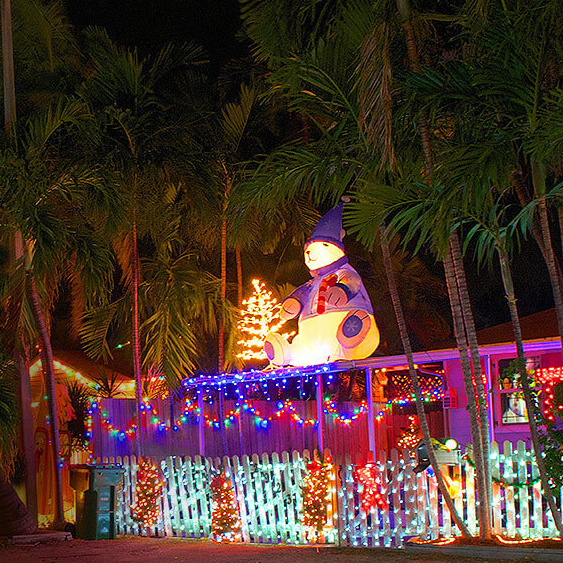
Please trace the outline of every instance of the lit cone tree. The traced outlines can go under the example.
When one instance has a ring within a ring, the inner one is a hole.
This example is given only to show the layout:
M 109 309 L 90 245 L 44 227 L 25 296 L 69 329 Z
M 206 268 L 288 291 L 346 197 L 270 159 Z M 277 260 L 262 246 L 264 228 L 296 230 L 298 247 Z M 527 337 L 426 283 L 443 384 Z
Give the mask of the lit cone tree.
M 154 525 L 158 520 L 160 509 L 160 502 L 163 492 L 163 482 L 159 474 L 157 466 L 148 458 L 140 458 L 139 467 L 137 474 L 137 483 L 136 487 L 137 501 L 133 507 L 133 519 L 144 527 L 149 527 Z
M 332 465 L 329 459 L 314 459 L 306 464 L 307 471 L 302 488 L 303 496 L 303 512 L 302 521 L 303 525 L 313 532 L 315 541 L 319 541 L 321 534 L 327 525 L 328 507 L 331 501 L 331 493 L 330 480 Z
M 241 541 L 241 524 L 234 493 L 230 482 L 222 471 L 222 473 L 211 480 L 212 503 L 212 522 L 210 539 L 218 542 L 227 541 Z
M 237 343 L 241 350 L 236 356 L 245 361 L 267 361 L 267 357 L 263 349 L 263 345 L 267 334 L 273 332 L 278 332 L 286 321 L 280 318 L 279 314 L 281 305 L 270 291 L 265 290 L 265 283 L 255 278 L 252 282 L 254 290 L 250 297 L 242 302 L 241 316 L 237 328 L 243 336 Z M 292 334 L 281 334 L 285 338 L 289 338 Z
M 421 431 L 420 427 L 417 422 L 417 417 L 412 414 L 409 418 L 409 425 L 401 435 L 397 442 L 397 447 L 403 449 L 414 450 L 421 439 Z

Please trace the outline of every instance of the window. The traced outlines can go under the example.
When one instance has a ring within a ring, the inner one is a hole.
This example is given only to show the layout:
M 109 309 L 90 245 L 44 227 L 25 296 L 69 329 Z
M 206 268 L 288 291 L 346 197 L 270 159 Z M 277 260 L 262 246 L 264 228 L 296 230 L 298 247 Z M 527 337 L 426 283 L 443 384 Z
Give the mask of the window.
M 528 417 L 519 374 L 514 373 L 512 365 L 513 359 L 504 359 L 498 361 L 498 386 L 500 398 L 500 418 L 499 422 L 504 425 L 521 424 L 528 423 Z M 537 369 L 540 366 L 539 357 L 533 357 L 527 359 L 526 367 L 528 371 Z

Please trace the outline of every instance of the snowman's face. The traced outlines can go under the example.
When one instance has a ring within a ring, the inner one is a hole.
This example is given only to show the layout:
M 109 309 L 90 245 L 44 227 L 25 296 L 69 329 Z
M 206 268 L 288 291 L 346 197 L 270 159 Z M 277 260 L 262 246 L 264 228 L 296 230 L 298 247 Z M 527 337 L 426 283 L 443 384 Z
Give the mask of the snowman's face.
M 311 270 L 315 270 L 326 266 L 338 260 L 344 256 L 344 252 L 337 246 L 328 242 L 320 241 L 313 241 L 305 247 L 304 256 L 306 266 Z

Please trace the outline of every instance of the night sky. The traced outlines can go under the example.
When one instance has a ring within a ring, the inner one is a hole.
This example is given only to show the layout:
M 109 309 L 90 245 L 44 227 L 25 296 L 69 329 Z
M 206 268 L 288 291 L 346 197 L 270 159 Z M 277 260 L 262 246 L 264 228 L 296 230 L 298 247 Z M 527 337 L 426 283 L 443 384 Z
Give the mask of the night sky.
M 87 0 L 64 0 L 71 22 L 80 29 L 90 25 L 96 25 L 106 28 L 111 38 L 120 43 L 130 46 L 137 46 L 143 54 L 157 50 L 166 43 L 172 41 L 182 43 L 192 40 L 203 46 L 213 64 L 219 64 L 243 52 L 235 37 L 240 25 L 238 0 Z
M 207 53 L 213 68 L 217 69 L 231 58 L 243 55 L 246 50 L 236 38 L 240 25 L 238 0 L 88 0 L 64 0 L 72 23 L 80 29 L 90 25 L 96 25 L 106 28 L 111 38 L 121 44 L 137 47 L 142 54 L 152 53 L 170 41 L 181 43 L 193 41 L 201 45 Z M 526 315 L 554 306 L 547 270 L 537 246 L 531 241 L 526 241 L 514 257 L 515 286 L 520 314 Z M 474 264 L 470 264 L 466 271 L 478 328 L 484 328 L 510 320 L 498 269 L 495 264 L 494 273 L 485 267 L 478 271 Z M 431 269 L 438 275 L 443 276 L 441 266 L 426 260 Z

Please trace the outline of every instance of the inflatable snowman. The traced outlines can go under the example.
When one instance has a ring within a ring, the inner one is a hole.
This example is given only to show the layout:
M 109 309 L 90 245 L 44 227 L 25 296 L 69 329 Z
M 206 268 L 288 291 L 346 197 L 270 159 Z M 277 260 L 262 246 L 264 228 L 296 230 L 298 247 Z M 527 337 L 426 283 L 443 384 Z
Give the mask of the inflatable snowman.
M 341 359 L 349 360 L 367 358 L 379 345 L 379 333 L 369 298 L 358 273 L 349 263 L 344 252 L 342 222 L 343 202 L 338 204 L 320 219 L 312 235 L 305 243 L 304 252 L 305 262 L 313 278 L 299 287 L 283 301 L 280 314 L 285 320 L 298 318 L 298 333 L 291 343 L 276 333 L 267 334 L 264 349 L 271 363 L 278 366 L 301 366 L 325 363 Z

